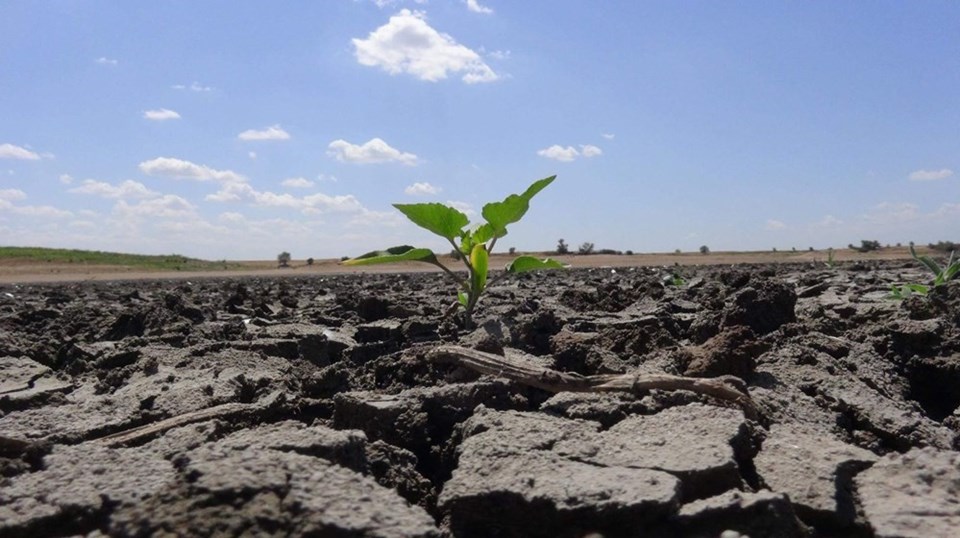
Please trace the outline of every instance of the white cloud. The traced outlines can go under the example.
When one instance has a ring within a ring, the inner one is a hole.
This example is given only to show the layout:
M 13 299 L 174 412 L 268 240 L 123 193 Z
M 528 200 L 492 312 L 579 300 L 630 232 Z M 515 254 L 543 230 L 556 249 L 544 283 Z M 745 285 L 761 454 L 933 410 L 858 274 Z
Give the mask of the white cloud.
M 8 201 L 21 200 L 27 197 L 25 192 L 19 189 L 0 189 L 0 200 Z
M 100 57 L 95 60 L 96 64 L 115 66 L 119 63 L 116 59 L 112 59 L 105 57 Z
M 36 153 L 25 148 L 7 143 L 0 144 L 0 159 L 38 160 L 42 157 Z
M 862 217 L 869 222 L 878 224 L 889 223 L 900 223 L 914 220 L 920 217 L 919 208 L 916 204 L 908 203 L 896 203 L 884 202 L 873 207 L 869 213 Z
M 149 175 L 204 181 L 211 180 L 229 183 L 234 182 L 245 182 L 246 178 L 241 175 L 229 170 L 217 170 L 206 166 L 175 158 L 162 157 L 142 162 L 139 165 L 140 170 Z
M 451 73 L 463 73 L 462 80 L 469 84 L 495 81 L 500 77 L 486 64 L 476 52 L 458 43 L 450 36 L 437 31 L 427 24 L 422 13 L 404 9 L 390 18 L 389 22 L 370 33 L 367 39 L 352 39 L 358 63 L 367 66 L 379 67 L 391 74 L 408 73 L 420 79 L 433 82 L 444 79 Z
M 59 177 L 59 181 L 63 184 L 67 185 L 72 183 L 74 180 L 74 178 L 68 174 L 61 174 Z
M 955 173 L 951 170 L 946 168 L 939 170 L 918 170 L 911 173 L 907 178 L 911 181 L 932 181 L 945 179 L 951 177 Z
M 611 133 L 605 133 L 601 134 L 602 137 L 608 140 L 612 140 L 615 138 L 615 134 Z
M 563 147 L 559 145 L 554 145 L 547 148 L 537 151 L 538 155 L 551 159 L 564 162 L 569 162 L 575 160 L 579 155 L 577 149 L 571 146 Z
M 417 182 L 405 188 L 404 192 L 409 195 L 434 195 L 439 193 L 442 189 L 434 186 L 427 182 Z
M 468 216 L 474 216 L 476 213 L 470 204 L 465 202 L 459 201 L 451 201 L 447 200 L 446 204 L 462 212 Z
M 256 159 L 257 157 L 257 156 L 256 152 L 252 151 L 251 150 L 248 154 L 248 157 L 251 159 Z
M 278 140 L 287 140 L 292 137 L 278 125 L 274 125 L 262 130 L 254 130 L 252 129 L 241 132 L 238 136 L 239 139 L 247 141 Z
M 314 186 L 314 182 L 305 178 L 301 177 L 295 178 L 289 178 L 282 181 L 281 183 L 284 187 L 293 188 L 308 188 Z
M 213 90 L 213 88 L 209 86 L 205 86 L 198 83 L 199 82 L 194 81 L 191 85 L 187 86 L 188 85 L 179 84 L 173 85 L 172 88 L 178 90 L 189 90 L 195 92 L 209 92 Z
M 821 219 L 814 224 L 816 227 L 820 227 L 827 228 L 839 226 L 844 223 L 841 219 L 837 218 L 832 215 L 826 215 Z
M 596 156 L 602 155 L 602 151 L 599 147 L 589 144 L 581 145 L 581 155 L 586 158 L 590 158 Z
M 181 218 L 195 215 L 195 206 L 185 199 L 176 195 L 164 195 L 160 197 L 142 201 L 132 205 L 123 200 L 119 200 L 113 209 L 114 213 L 123 217 L 177 218 Z
M 175 111 L 163 108 L 159 109 L 144 111 L 143 116 L 146 119 L 156 121 L 163 121 L 173 119 L 180 119 L 180 114 Z
M 765 229 L 770 230 L 781 230 L 786 228 L 786 224 L 780 220 L 772 219 L 768 219 L 765 224 Z
M 341 139 L 330 142 L 328 154 L 335 157 L 338 161 L 364 164 L 375 163 L 398 162 L 407 165 L 416 165 L 419 159 L 415 154 L 402 152 L 390 146 L 380 138 L 374 138 L 361 145 L 355 145 Z
M 47 218 L 63 218 L 72 217 L 73 215 L 72 211 L 63 210 L 47 205 L 42 206 L 28 206 L 10 207 L 13 213 L 25 216 Z
M 105 182 L 88 179 L 83 181 L 82 185 L 68 190 L 68 192 L 82 194 L 89 194 L 99 196 L 106 198 L 150 198 L 159 196 L 160 193 L 149 190 L 144 184 L 131 180 L 127 180 L 115 186 Z
M 468 10 L 472 12 L 484 14 L 492 14 L 494 11 L 490 8 L 479 4 L 478 0 L 465 0 Z
M 294 196 L 287 193 L 275 193 L 267 191 L 258 191 L 246 183 L 227 183 L 217 193 L 206 196 L 205 200 L 219 202 L 235 202 L 246 200 L 254 207 L 284 207 L 298 210 L 306 214 L 332 212 L 350 212 L 359 211 L 364 208 L 353 195 L 343 195 L 333 196 L 322 193 L 316 193 L 301 197 Z
M 489 53 L 489 57 L 498 60 L 509 60 L 512 54 L 510 50 L 496 50 Z

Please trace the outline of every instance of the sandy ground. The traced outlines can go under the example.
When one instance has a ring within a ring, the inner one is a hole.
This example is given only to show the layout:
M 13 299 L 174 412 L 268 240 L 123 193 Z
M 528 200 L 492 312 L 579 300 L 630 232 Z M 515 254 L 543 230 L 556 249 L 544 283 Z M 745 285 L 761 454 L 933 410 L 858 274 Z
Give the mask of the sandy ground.
M 397 264 L 357 267 L 345 266 L 335 259 L 318 260 L 309 267 L 303 260 L 294 260 L 289 268 L 277 268 L 275 261 L 239 261 L 246 268 L 241 270 L 203 271 L 151 271 L 138 267 L 24 262 L 15 260 L 0 260 L 0 284 L 155 279 L 194 279 L 231 276 L 248 276 L 265 277 L 319 275 L 353 273 L 428 272 L 438 270 L 427 264 L 412 262 Z M 629 255 L 567 255 L 559 256 L 546 253 L 533 253 L 539 256 L 551 256 L 575 267 L 641 267 L 739 264 L 752 263 L 826 263 L 828 254 L 822 251 L 809 251 L 717 252 L 704 255 L 699 253 L 648 253 Z M 891 247 L 876 252 L 862 253 L 848 249 L 835 249 L 835 261 L 910 259 L 908 248 Z M 494 254 L 490 267 L 503 267 L 512 257 L 505 254 Z M 442 261 L 455 270 L 461 268 L 454 260 L 444 257 Z

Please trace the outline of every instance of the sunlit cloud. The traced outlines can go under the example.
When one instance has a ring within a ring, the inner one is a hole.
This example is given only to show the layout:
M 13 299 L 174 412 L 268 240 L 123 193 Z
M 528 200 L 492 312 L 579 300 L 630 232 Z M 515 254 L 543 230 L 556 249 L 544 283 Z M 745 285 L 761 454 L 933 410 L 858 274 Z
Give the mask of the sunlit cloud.
M 500 77 L 483 61 L 478 53 L 456 42 L 451 36 L 439 32 L 427 24 L 424 13 L 404 9 L 389 19 L 388 23 L 371 32 L 366 39 L 352 39 L 356 58 L 361 65 L 379 67 L 392 75 L 406 73 L 423 80 L 434 82 L 445 79 L 451 74 L 463 73 L 460 79 L 469 84 L 495 81 Z
M 175 111 L 163 108 L 159 109 L 144 111 L 143 116 L 146 119 L 154 121 L 162 121 L 181 118 L 180 114 Z
M 292 137 L 278 125 L 274 125 L 262 130 L 256 130 L 252 129 L 241 132 L 238 136 L 239 140 L 250 141 L 279 140 L 287 140 Z
M 427 182 L 417 182 L 405 188 L 404 192 L 409 195 L 415 196 L 432 195 L 438 194 L 442 189 L 434 186 Z
M 374 138 L 361 145 L 353 144 L 341 139 L 331 142 L 328 147 L 328 154 L 343 162 L 363 164 L 397 162 L 407 165 L 414 165 L 418 163 L 418 157 L 414 154 L 400 151 L 392 147 L 380 138 Z
M 911 173 L 907 178 L 911 181 L 933 181 L 945 179 L 953 176 L 954 172 L 950 169 L 945 168 L 938 170 L 918 170 Z
M 23 147 L 14 145 L 9 143 L 0 144 L 0 159 L 38 160 L 42 157 L 40 155 Z

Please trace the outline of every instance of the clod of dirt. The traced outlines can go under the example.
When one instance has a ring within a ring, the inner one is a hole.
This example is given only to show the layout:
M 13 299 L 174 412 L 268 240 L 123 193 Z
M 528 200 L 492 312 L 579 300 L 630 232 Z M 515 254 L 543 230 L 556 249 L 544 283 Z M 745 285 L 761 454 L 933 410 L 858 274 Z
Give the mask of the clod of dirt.
M 756 339 L 752 330 L 745 326 L 732 326 L 699 346 L 693 346 L 680 349 L 675 356 L 680 371 L 686 376 L 699 377 L 715 377 L 723 375 L 733 375 L 747 380 L 756 367 L 756 358 L 769 349 L 769 345 Z
M 724 309 L 721 326 L 747 325 L 756 333 L 762 335 L 774 331 L 782 325 L 796 320 L 794 308 L 797 300 L 796 292 L 792 286 L 783 282 L 764 279 L 754 282 L 749 286 L 738 291 Z

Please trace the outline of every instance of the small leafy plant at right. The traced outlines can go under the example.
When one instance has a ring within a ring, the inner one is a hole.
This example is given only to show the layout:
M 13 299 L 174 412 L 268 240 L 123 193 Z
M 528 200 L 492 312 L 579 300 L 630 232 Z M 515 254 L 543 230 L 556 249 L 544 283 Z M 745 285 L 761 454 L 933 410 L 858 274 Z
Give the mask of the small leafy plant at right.
M 951 253 L 946 265 L 941 266 L 931 257 L 917 254 L 912 243 L 909 248 L 912 257 L 930 270 L 934 276 L 931 286 L 920 284 L 906 284 L 899 287 L 895 285 L 892 288 L 891 297 L 898 299 L 902 299 L 914 293 L 924 296 L 928 294 L 931 288 L 935 288 L 943 285 L 957 277 L 960 272 L 960 260 L 955 260 L 955 251 Z

